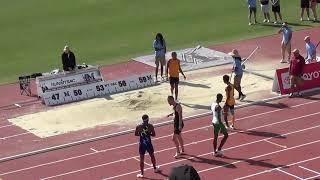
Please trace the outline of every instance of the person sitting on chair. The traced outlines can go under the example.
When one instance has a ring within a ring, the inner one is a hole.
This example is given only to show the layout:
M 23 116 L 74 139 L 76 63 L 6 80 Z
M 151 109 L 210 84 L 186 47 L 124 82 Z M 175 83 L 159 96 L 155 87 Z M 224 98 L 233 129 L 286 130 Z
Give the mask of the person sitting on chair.
M 71 71 L 75 69 L 76 65 L 76 61 L 74 53 L 70 50 L 70 48 L 66 45 L 64 48 L 63 52 L 61 56 L 62 60 L 63 68 L 64 71 Z

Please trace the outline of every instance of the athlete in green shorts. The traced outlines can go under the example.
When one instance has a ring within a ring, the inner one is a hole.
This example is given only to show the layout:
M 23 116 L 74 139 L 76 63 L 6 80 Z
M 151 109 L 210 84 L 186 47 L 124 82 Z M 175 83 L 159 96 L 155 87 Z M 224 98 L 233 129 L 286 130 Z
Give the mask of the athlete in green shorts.
M 214 156 L 218 156 L 222 157 L 223 155 L 222 150 L 221 150 L 226 141 L 228 137 L 227 129 L 225 127 L 221 120 L 222 116 L 222 109 L 219 103 L 221 102 L 223 98 L 222 94 L 218 93 L 216 97 L 216 101 L 212 104 L 211 109 L 213 113 L 213 117 L 212 122 L 214 129 L 214 137 L 213 144 L 214 152 Z M 219 132 L 220 132 L 224 135 L 223 139 L 222 139 L 217 152 L 217 143 Z

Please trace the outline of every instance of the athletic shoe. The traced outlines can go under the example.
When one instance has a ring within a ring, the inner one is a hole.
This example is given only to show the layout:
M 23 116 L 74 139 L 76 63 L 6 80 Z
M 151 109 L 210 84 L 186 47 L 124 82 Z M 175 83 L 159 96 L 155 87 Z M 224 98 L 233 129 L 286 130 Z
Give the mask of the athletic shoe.
M 137 174 L 137 178 L 143 178 L 144 176 L 144 175 L 140 173 L 141 174 Z
M 158 167 L 157 165 L 155 170 L 154 168 L 154 173 L 158 173 L 161 172 L 159 165 Z
M 300 18 L 300 21 L 303 21 L 303 18 Z
M 264 19 L 263 22 L 267 22 L 267 19 Z
M 281 63 L 287 63 L 289 62 L 282 59 L 280 62 Z
M 216 157 L 223 157 L 223 153 L 220 149 L 220 151 L 217 151 L 215 154 Z
M 234 126 L 235 125 L 231 125 L 230 127 L 233 131 L 235 129 Z
M 247 96 L 243 94 L 240 99 L 241 102 L 242 100 Z
M 302 97 L 302 95 L 299 91 L 297 94 L 297 96 Z
M 268 18 L 267 22 L 270 23 L 270 20 Z
M 180 153 L 176 153 L 174 156 L 175 159 L 176 157 L 176 159 L 180 157 L 181 154 Z
M 275 21 L 274 24 L 277 24 L 279 22 Z
M 183 151 L 182 149 L 180 155 L 184 155 L 185 153 L 184 149 Z
M 289 98 L 290 98 L 294 97 L 294 93 L 290 93 Z
M 249 22 L 248 26 L 249 24 L 249 26 L 253 24 L 250 22 Z
M 308 16 L 307 20 L 310 21 L 310 18 Z

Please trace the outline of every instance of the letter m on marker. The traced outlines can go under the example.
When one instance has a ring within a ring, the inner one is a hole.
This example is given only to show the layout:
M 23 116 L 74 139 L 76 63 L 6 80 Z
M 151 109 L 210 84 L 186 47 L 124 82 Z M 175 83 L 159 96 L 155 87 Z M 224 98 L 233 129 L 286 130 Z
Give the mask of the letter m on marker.
M 64 93 L 65 97 L 70 96 L 69 91 L 65 92 Z

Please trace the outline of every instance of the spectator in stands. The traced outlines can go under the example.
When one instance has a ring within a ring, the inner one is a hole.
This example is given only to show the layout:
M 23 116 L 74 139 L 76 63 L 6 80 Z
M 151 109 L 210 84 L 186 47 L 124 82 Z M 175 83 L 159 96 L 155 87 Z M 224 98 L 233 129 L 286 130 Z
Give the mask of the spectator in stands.
M 161 77 L 163 81 L 164 79 L 163 74 L 164 68 L 166 64 L 165 53 L 166 55 L 166 44 L 162 34 L 158 32 L 153 43 L 153 46 L 155 50 L 155 59 L 156 69 L 155 71 L 156 81 L 158 81 L 158 75 L 159 63 L 160 65 L 161 73 Z
M 314 17 L 314 21 L 317 22 L 318 21 L 317 16 L 317 2 L 318 4 L 317 0 L 310 0 L 310 7 L 313 13 Z
M 300 0 L 300 5 L 301 9 L 300 20 L 303 21 L 304 11 L 306 10 L 308 18 L 307 17 L 308 22 L 310 20 L 309 13 L 309 7 L 310 5 L 309 0 Z
M 294 93 L 297 92 L 297 96 L 301 96 L 300 91 L 301 86 L 303 85 L 303 81 L 302 77 L 303 73 L 303 69 L 305 64 L 305 60 L 300 54 L 298 49 L 295 49 L 291 52 L 293 52 L 293 57 L 291 60 L 289 69 L 290 81 L 290 85 L 291 89 L 290 90 L 291 92 L 289 98 L 290 96 L 290 98 L 295 96 Z
M 69 46 L 66 45 L 64 48 L 63 52 L 61 56 L 62 60 L 63 68 L 64 71 L 71 71 L 75 69 L 76 65 L 76 61 L 74 53 L 70 50 Z
M 264 17 L 264 21 L 262 22 L 270 22 L 269 6 L 269 0 L 260 0 L 261 6 L 261 12 L 262 10 Z
M 280 0 L 271 0 L 272 6 L 272 11 L 274 14 L 275 20 L 274 24 L 277 24 L 278 22 L 277 14 L 279 17 L 281 23 L 282 21 L 282 16 L 280 10 Z
M 256 5 L 256 0 L 247 0 L 248 3 L 249 13 L 248 17 L 249 21 L 249 25 L 255 24 L 257 23 L 256 16 L 256 10 L 257 12 Z M 251 20 L 252 14 L 253 12 L 254 16 L 254 21 L 253 24 Z
M 316 62 L 316 48 L 315 46 L 311 41 L 309 36 L 306 36 L 304 39 L 304 40 L 306 44 L 306 50 L 307 54 L 305 63 L 308 64 Z
M 289 29 L 287 22 L 284 22 L 278 32 L 279 34 L 282 33 L 281 51 L 282 55 L 282 60 L 279 62 L 284 63 L 289 63 L 291 56 L 291 47 L 292 31 L 290 27 Z M 285 60 L 285 54 L 286 50 L 288 53 L 288 61 Z

